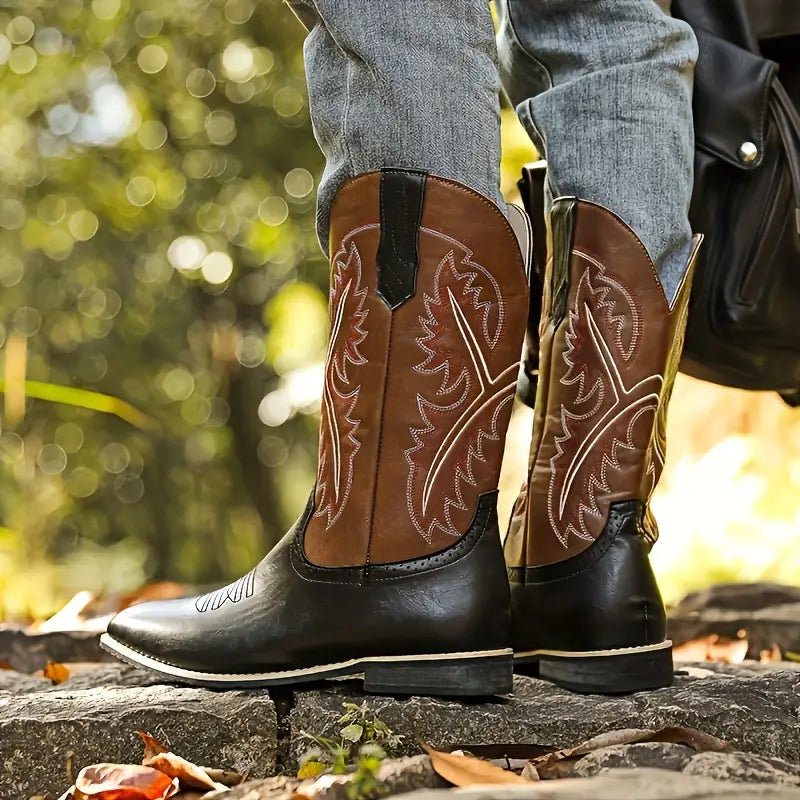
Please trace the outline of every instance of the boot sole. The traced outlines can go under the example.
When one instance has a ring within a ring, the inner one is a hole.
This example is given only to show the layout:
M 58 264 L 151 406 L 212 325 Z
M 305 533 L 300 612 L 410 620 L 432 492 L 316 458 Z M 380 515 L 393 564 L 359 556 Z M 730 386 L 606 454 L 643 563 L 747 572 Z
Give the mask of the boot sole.
M 424 655 L 366 657 L 294 670 L 270 672 L 230 674 L 198 671 L 170 664 L 135 650 L 104 633 L 100 640 L 101 647 L 124 662 L 143 668 L 177 682 L 211 688 L 247 688 L 294 685 L 335 678 L 350 677 L 362 678 L 365 692 L 384 694 L 417 694 L 447 696 L 484 696 L 508 694 L 512 691 L 513 669 L 512 649 L 507 649 Z
M 515 670 L 523 674 L 532 674 L 566 689 L 579 693 L 624 694 L 667 687 L 672 684 L 674 675 L 671 640 L 659 644 L 610 650 L 576 651 L 540 650 L 517 652 L 514 657 Z

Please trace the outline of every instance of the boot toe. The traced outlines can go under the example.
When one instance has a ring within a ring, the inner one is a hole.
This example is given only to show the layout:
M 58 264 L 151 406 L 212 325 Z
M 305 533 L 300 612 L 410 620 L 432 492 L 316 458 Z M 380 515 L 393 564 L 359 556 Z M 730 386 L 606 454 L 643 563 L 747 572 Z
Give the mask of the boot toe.
M 113 642 L 148 658 L 171 665 L 193 669 L 203 668 L 205 647 L 203 640 L 185 622 L 193 615 L 195 598 L 183 598 L 178 600 L 155 601 L 138 604 L 125 609 L 114 616 L 108 625 L 107 634 Z

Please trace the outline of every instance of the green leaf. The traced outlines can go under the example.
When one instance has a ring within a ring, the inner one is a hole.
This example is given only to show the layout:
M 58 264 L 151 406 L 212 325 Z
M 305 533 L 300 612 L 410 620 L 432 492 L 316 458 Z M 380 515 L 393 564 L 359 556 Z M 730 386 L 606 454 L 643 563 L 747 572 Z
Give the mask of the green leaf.
M 346 740 L 354 743 L 359 741 L 363 735 L 364 729 L 362 725 L 355 723 L 353 723 L 341 729 L 340 734 Z
M 297 777 L 302 780 L 315 778 L 322 774 L 330 766 L 322 762 L 313 760 L 309 760 L 300 766 L 297 772 Z
M 138 428 L 146 429 L 159 427 L 157 422 L 128 403 L 118 398 L 109 395 L 87 390 L 37 381 L 25 381 L 24 386 L 26 395 L 33 398 L 115 415 Z M 6 382 L 5 378 L 0 378 L 0 393 L 5 392 Z
M 374 758 L 380 760 L 386 759 L 386 752 L 380 745 L 374 742 L 367 742 L 361 746 L 359 750 L 359 756 L 365 758 Z

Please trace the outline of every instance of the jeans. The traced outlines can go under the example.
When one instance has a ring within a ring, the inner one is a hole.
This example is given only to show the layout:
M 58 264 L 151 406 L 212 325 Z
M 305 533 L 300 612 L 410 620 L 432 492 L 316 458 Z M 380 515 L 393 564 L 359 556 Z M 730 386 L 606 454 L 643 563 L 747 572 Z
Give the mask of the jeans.
M 602 204 L 616 213 L 638 234 L 658 268 L 668 297 L 672 296 L 685 269 L 692 241 L 688 219 L 694 146 L 691 107 L 693 69 L 698 47 L 690 26 L 667 15 L 654 0 L 498 0 L 499 32 L 496 45 L 487 0 L 293 0 L 292 4 L 310 29 L 304 48 L 312 125 L 326 162 L 318 193 L 318 233 L 326 248 L 330 204 L 343 183 L 355 175 L 388 166 L 421 169 L 465 183 L 504 207 L 499 190 L 499 97 L 500 79 L 536 147 L 548 160 L 549 196 L 572 195 Z

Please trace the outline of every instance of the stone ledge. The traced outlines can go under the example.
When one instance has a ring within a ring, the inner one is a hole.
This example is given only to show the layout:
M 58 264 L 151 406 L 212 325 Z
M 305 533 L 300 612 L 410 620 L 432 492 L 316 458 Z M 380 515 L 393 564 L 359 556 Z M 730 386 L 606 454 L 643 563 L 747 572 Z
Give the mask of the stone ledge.
M 771 784 L 754 785 L 709 779 L 661 769 L 619 769 L 591 778 L 548 781 L 527 785 L 509 785 L 468 788 L 459 790 L 457 794 L 458 800 L 688 800 L 741 800 L 745 798 L 767 798 L 771 800 L 800 800 L 800 789 Z M 456 796 L 446 790 L 424 790 L 396 797 L 416 800 L 452 800 Z
M 258 777 L 273 774 L 275 766 L 277 720 L 274 705 L 267 694 L 235 691 L 220 693 L 199 689 L 161 686 L 127 688 L 111 686 L 87 689 L 62 689 L 18 695 L 0 695 L 0 798 L 24 798 L 49 792 L 58 797 L 69 785 L 68 762 L 74 775 L 84 766 L 99 762 L 141 763 L 143 748 L 136 730 L 148 731 L 167 743 L 178 753 L 195 763 L 231 769 Z
M 66 767 L 70 752 L 73 775 L 85 764 L 104 761 L 139 762 L 142 750 L 134 730 L 145 730 L 168 742 L 176 752 L 194 762 L 244 772 L 255 778 L 271 775 L 280 767 L 290 773 L 308 744 L 301 731 L 336 737 L 344 699 L 366 704 L 406 739 L 399 755 L 418 755 L 417 736 L 441 748 L 494 745 L 493 758 L 521 747 L 529 757 L 549 748 L 573 746 L 599 733 L 622 728 L 694 727 L 730 742 L 735 750 L 765 757 L 748 762 L 737 754 L 733 760 L 712 754 L 689 759 L 691 770 L 716 777 L 796 783 L 800 758 L 800 672 L 780 669 L 778 665 L 697 665 L 684 668 L 671 688 L 621 697 L 579 696 L 532 678 L 517 676 L 513 697 L 470 702 L 421 697 L 399 698 L 364 695 L 353 681 L 274 693 L 277 708 L 267 691 L 214 691 L 158 684 L 155 676 L 117 663 L 76 673 L 58 688 L 41 679 L 7 671 L 0 673 L 0 798 L 59 793 L 68 785 Z M 654 754 L 656 748 L 635 745 L 621 751 L 610 750 L 584 760 L 581 770 L 587 775 L 621 766 L 683 769 L 687 754 L 671 745 Z M 278 792 L 277 784 L 264 792 Z
M 395 732 L 407 736 L 405 754 L 417 753 L 417 736 L 438 747 L 498 744 L 566 747 L 575 745 L 605 731 L 626 728 L 659 728 L 673 726 L 693 727 L 727 741 L 738 750 L 800 762 L 800 672 L 764 670 L 743 678 L 741 666 L 736 675 L 700 670 L 703 677 L 677 676 L 674 686 L 652 692 L 616 697 L 577 695 L 536 679 L 516 676 L 514 694 L 509 699 L 470 703 L 423 697 L 400 699 L 367 695 L 367 703 Z M 360 702 L 365 696 L 345 683 L 331 688 L 295 692 L 296 703 L 289 716 L 291 741 L 290 766 L 308 745 L 299 734 L 304 730 L 327 736 L 335 733 L 343 699 Z

